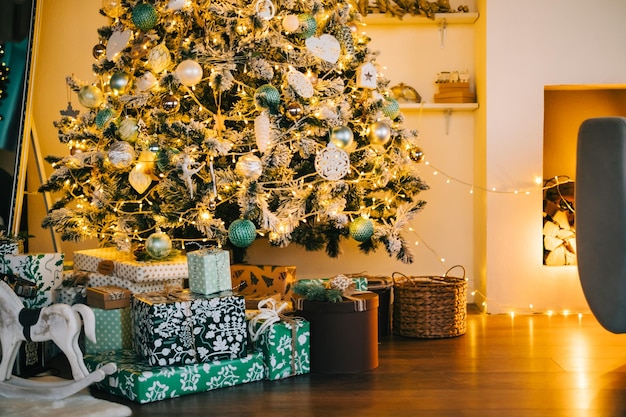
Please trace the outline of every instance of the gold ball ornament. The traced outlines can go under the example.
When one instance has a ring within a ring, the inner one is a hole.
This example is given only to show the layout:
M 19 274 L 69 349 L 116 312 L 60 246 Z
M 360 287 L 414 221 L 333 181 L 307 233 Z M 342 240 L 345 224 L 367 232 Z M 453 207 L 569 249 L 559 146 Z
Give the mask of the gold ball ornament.
M 180 102 L 178 98 L 178 97 L 171 93 L 164 96 L 161 102 L 161 105 L 162 109 L 169 113 L 173 113 L 177 112 L 180 108 Z
M 103 12 L 108 16 L 115 19 L 121 16 L 123 11 L 121 4 L 121 0 L 103 0 L 101 6 Z
M 190 87 L 195 85 L 201 81 L 203 76 L 203 70 L 200 64 L 194 60 L 188 59 L 180 62 L 175 71 L 176 74 L 182 84 L 186 86 Z
M 123 140 L 133 144 L 137 140 L 139 133 L 138 123 L 137 119 L 132 118 L 128 117 L 123 119 L 120 123 L 118 127 L 118 132 L 120 136 Z
M 126 93 L 132 84 L 132 79 L 129 73 L 123 72 L 116 72 L 110 77 L 109 85 L 112 91 L 116 95 L 120 95 Z
M 349 127 L 345 126 L 339 126 L 341 127 L 336 127 L 332 129 L 330 136 L 330 140 L 333 144 L 339 148 L 344 149 L 348 148 L 353 142 L 353 132 Z
M 97 43 L 92 49 L 92 54 L 95 59 L 99 59 L 105 56 L 106 52 L 106 46 L 101 43 Z
M 418 147 L 414 147 L 409 150 L 409 153 L 410 159 L 416 162 L 420 163 L 424 160 L 425 156 L 425 155 L 422 149 Z
M 146 241 L 145 248 L 148 255 L 155 259 L 164 259 L 171 253 L 172 249 L 172 243 L 170 237 L 166 234 L 157 229 L 157 231 L 149 236 Z
M 263 168 L 262 162 L 260 158 L 253 154 L 247 154 L 240 157 L 237 162 L 235 166 L 235 172 L 239 175 L 243 177 L 251 180 L 255 180 L 259 178 L 262 174 Z
M 291 102 L 286 106 L 285 113 L 287 118 L 293 121 L 297 120 L 301 117 L 303 113 L 303 109 L 299 102 Z
M 78 94 L 78 99 L 81 104 L 85 107 L 90 108 L 97 108 L 102 104 L 104 100 L 104 96 L 102 91 L 97 87 L 92 85 L 88 85 L 80 88 Z
M 285 15 L 282 20 L 282 25 L 285 31 L 288 32 L 295 32 L 299 27 L 300 23 L 299 19 L 297 15 L 289 14 L 290 15 Z
M 382 122 L 376 122 L 372 123 L 368 129 L 368 136 L 369 140 L 372 145 L 384 145 L 390 140 L 391 136 L 391 129 L 386 123 Z

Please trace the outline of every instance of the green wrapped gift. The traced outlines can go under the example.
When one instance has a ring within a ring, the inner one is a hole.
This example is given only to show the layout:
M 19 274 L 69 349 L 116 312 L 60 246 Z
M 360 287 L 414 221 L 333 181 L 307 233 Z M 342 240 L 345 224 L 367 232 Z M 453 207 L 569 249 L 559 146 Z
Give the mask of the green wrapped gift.
M 53 303 L 53 290 L 61 284 L 63 277 L 63 271 L 64 253 L 42 253 L 40 254 L 8 254 L 0 255 L 0 272 L 3 273 L 13 274 L 32 282 L 37 286 L 37 295 L 33 298 L 23 298 L 24 306 L 28 308 L 38 308 L 48 306 Z
M 356 276 L 352 275 L 347 277 L 353 280 L 355 287 L 354 291 L 368 291 L 368 282 L 367 277 L 363 276 Z M 302 279 L 298 282 L 318 282 L 324 285 L 330 281 L 330 278 L 321 278 L 317 279 Z
M 192 292 L 206 295 L 231 290 L 232 288 L 229 252 L 221 249 L 203 249 L 187 253 L 189 281 L 189 288 Z
M 245 302 L 243 297 L 231 293 L 213 296 L 207 296 L 193 293 L 188 290 L 177 290 L 135 294 L 131 302 L 134 345 L 137 352 L 149 361 L 150 365 L 168 366 L 180 364 L 189 364 L 213 361 L 219 359 L 232 359 L 242 357 L 246 355 L 247 331 L 245 313 Z
M 95 316 L 96 324 L 95 328 L 96 336 L 96 343 L 92 342 L 87 338 L 85 338 L 85 353 L 95 353 L 103 351 L 121 349 L 132 349 L 132 337 L 131 314 L 130 307 L 108 310 L 92 307 Z
M 153 367 L 130 350 L 107 351 L 92 355 L 85 355 L 84 361 L 90 373 L 107 363 L 115 363 L 118 371 L 95 384 L 97 388 L 118 396 L 126 398 L 139 403 L 147 403 L 220 388 L 262 380 L 264 376 L 264 368 L 261 352 L 251 353 L 242 358 L 225 360 L 199 364 L 162 367 Z
M 250 337 L 256 348 L 263 353 L 266 376 L 269 380 L 283 379 L 291 376 L 305 374 L 310 372 L 310 323 L 302 318 L 281 315 L 281 311 L 287 304 L 277 304 L 274 299 L 267 299 L 259 304 L 259 313 L 249 320 L 249 331 Z

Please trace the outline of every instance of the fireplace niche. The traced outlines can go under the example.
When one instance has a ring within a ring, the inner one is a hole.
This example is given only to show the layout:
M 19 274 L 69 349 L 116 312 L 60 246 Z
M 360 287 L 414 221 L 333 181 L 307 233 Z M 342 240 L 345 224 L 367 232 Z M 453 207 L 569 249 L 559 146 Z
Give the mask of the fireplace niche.
M 575 192 L 576 153 L 578 130 L 581 123 L 588 118 L 615 116 L 626 117 L 626 84 L 603 85 L 552 85 L 544 87 L 544 122 L 543 165 L 544 188 L 543 193 L 543 265 L 553 266 L 576 265 L 575 216 L 574 196 Z

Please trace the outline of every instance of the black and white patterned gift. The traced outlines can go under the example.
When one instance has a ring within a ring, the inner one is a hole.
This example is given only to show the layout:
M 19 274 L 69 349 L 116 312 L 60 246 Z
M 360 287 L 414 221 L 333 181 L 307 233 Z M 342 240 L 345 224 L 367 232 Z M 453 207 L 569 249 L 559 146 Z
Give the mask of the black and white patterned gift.
M 180 364 L 190 364 L 243 357 L 246 353 L 247 333 L 244 297 L 230 293 L 226 295 L 208 296 L 192 293 L 188 290 L 177 289 L 172 291 L 167 290 L 156 292 L 136 294 L 132 301 L 132 317 L 134 349 L 153 366 L 166 366 Z

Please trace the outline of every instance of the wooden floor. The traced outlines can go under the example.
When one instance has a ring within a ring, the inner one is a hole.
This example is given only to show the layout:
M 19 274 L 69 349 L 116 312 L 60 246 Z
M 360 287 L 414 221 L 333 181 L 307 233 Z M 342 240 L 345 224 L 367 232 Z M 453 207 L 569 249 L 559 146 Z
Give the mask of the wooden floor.
M 135 416 L 245 416 L 249 417 L 312 416 L 406 417 L 411 416 L 444 417 L 531 417 L 554 416 L 565 417 L 626 416 L 626 335 L 615 335 L 603 329 L 591 315 L 519 316 L 473 314 L 469 316 L 467 334 L 457 338 L 433 340 L 418 340 L 391 336 L 381 341 L 379 348 L 379 367 L 375 370 L 359 374 L 332 376 L 311 374 L 273 382 L 264 381 L 143 405 L 127 402 L 92 390 L 95 396 L 131 405 Z

